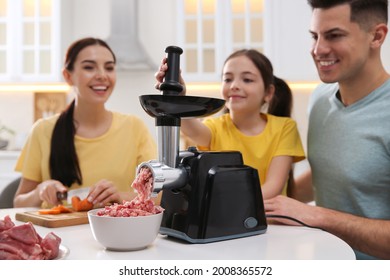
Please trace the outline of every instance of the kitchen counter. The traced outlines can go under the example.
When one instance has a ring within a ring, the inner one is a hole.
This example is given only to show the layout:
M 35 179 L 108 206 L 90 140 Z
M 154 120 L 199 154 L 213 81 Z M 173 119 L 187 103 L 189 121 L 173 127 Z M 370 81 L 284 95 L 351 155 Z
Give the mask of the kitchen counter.
M 143 250 L 126 252 L 118 252 L 105 250 L 93 237 L 89 224 L 55 228 L 47 228 L 34 225 L 38 233 L 43 236 L 50 232 L 57 234 L 62 240 L 61 245 L 69 250 L 66 259 L 75 260 L 132 260 L 201 260 L 205 259 L 226 260 L 259 260 L 263 259 L 276 260 L 291 260 L 295 259 L 304 260 L 317 259 L 330 260 L 355 259 L 354 253 L 350 246 L 336 236 L 321 230 L 297 226 L 269 225 L 266 233 L 255 236 L 224 241 L 205 244 L 190 244 L 183 241 L 159 235 L 152 245 Z M 15 221 L 15 213 L 34 210 L 35 208 L 0 209 L 0 220 L 9 215 L 16 225 L 23 222 Z

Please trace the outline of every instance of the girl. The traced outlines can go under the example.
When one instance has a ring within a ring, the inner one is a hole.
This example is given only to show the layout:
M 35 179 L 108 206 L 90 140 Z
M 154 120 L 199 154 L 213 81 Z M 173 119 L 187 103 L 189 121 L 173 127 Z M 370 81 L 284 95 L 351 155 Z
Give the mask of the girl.
M 257 169 L 262 187 L 263 198 L 267 199 L 282 193 L 291 172 L 293 163 L 304 159 L 304 152 L 295 121 L 290 118 L 291 113 L 292 95 L 288 85 L 281 79 L 274 77 L 272 64 L 264 55 L 255 50 L 243 50 L 232 53 L 225 61 L 222 74 L 222 95 L 226 102 L 227 112 L 218 118 L 209 118 L 202 122 L 198 119 L 182 119 L 181 132 L 195 143 L 202 150 L 237 150 L 242 153 L 245 164 Z M 161 67 L 155 75 L 157 81 L 156 88 L 159 88 L 167 69 L 166 58 L 163 59 Z M 262 109 L 268 106 L 268 113 L 263 113 Z M 181 83 L 185 84 L 181 77 Z
M 67 51 L 63 75 L 65 80 L 72 88 L 75 94 L 75 98 L 63 113 L 46 119 L 37 120 L 17 162 L 16 170 L 22 172 L 22 179 L 14 199 L 14 207 L 38 206 L 45 202 L 51 205 L 58 205 L 57 193 L 84 186 L 91 188 L 87 199 L 95 205 L 101 206 L 107 203 L 120 202 L 132 199 L 133 195 L 130 191 L 130 186 L 135 176 L 136 167 L 139 163 L 155 158 L 156 154 L 156 147 L 153 139 L 144 123 L 135 116 L 121 114 L 107 110 L 105 104 L 112 93 L 116 82 L 115 56 L 110 48 L 104 41 L 94 38 L 87 38 L 74 42 Z

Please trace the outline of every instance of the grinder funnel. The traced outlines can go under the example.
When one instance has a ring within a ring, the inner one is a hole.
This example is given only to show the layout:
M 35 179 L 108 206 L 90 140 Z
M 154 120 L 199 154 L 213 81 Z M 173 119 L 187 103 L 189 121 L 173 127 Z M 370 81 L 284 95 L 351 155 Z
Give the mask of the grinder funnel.
M 177 167 L 176 159 L 179 153 L 179 143 L 181 118 L 196 117 L 204 117 L 215 113 L 221 109 L 226 102 L 221 99 L 192 96 L 181 96 L 180 94 L 183 90 L 183 86 L 179 83 L 180 67 L 180 56 L 184 50 L 175 46 L 170 46 L 165 49 L 167 56 L 167 64 L 168 68 L 165 77 L 164 82 L 160 85 L 161 95 L 143 95 L 139 97 L 142 108 L 151 116 L 155 118 L 156 122 L 158 141 L 158 145 L 159 161 L 173 168 Z
M 225 103 L 225 101 L 221 99 L 209 98 L 205 97 L 189 96 L 160 95 L 159 95 L 142 95 L 140 97 L 141 105 L 148 114 L 153 117 L 171 117 L 175 118 L 198 117 L 204 117 L 218 112 Z

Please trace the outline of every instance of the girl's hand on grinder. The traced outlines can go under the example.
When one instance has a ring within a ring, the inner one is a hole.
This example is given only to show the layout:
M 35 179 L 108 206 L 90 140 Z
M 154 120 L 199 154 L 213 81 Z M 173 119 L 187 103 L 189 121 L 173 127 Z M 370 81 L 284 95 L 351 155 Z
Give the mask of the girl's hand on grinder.
M 161 83 L 163 83 L 165 76 L 167 69 L 168 71 L 167 59 L 168 58 L 164 57 L 161 62 L 161 64 L 158 70 L 155 74 L 155 79 L 156 77 L 157 83 L 155 84 L 155 88 L 157 89 L 161 89 L 160 88 Z M 184 79 L 182 77 L 181 72 L 181 68 L 180 71 L 179 82 L 183 87 L 183 91 L 179 94 L 181 95 L 185 95 L 186 93 L 186 87 Z

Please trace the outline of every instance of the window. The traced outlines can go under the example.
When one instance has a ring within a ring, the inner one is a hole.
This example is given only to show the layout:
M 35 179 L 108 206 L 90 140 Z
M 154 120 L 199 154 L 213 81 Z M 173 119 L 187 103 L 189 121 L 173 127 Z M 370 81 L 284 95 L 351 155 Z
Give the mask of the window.
M 200 81 L 207 81 L 214 82 L 220 80 L 220 74 L 225 58 L 234 51 L 243 48 L 253 48 L 263 52 L 263 0 L 178 0 L 179 18 L 178 16 L 179 40 L 179 46 L 184 50 L 181 60 L 181 67 L 186 76 L 186 80 L 193 82 Z
M 0 75 L 5 74 L 7 71 L 7 19 L 8 9 L 7 0 L 0 0 Z
M 59 38 L 59 0 L 0 0 L 0 79 L 4 81 L 45 81 L 58 79 L 59 59 L 59 46 L 60 42 Z

